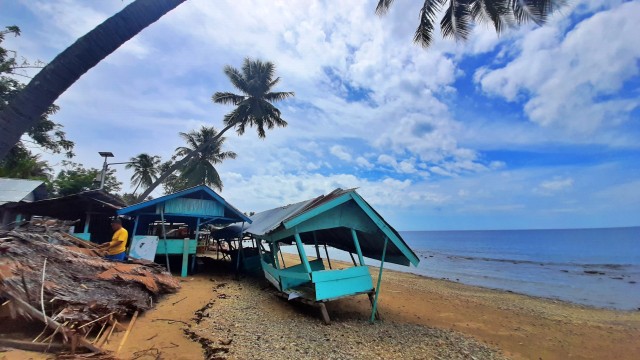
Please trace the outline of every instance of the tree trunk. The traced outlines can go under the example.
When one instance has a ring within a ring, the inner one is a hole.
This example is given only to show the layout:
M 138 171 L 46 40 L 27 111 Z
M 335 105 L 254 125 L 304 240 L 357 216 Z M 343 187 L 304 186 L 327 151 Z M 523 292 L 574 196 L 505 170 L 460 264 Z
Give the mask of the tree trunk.
M 142 202 L 156 187 L 166 180 L 166 178 L 178 169 L 182 167 L 196 154 L 200 152 L 210 145 L 214 143 L 228 130 L 236 125 L 235 123 L 225 127 L 224 129 L 213 138 L 208 141 L 203 143 L 194 151 L 188 154 L 180 160 L 172 165 L 168 170 L 161 174 L 161 176 L 138 197 L 137 200 L 138 202 Z
M 186 0 L 136 0 L 79 39 L 55 58 L 36 75 L 29 83 L 9 104 L 0 114 L 0 159 L 2 159 L 19 140 L 23 133 L 35 124 L 43 113 L 45 113 L 50 105 L 86 72 L 142 30 Z

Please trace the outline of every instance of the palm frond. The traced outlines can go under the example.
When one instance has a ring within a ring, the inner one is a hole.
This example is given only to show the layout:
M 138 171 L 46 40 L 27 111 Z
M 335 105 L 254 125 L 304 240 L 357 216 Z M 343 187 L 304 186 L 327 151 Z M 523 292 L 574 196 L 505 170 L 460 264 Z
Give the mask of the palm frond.
M 263 99 L 270 102 L 274 102 L 281 101 L 287 98 L 295 96 L 294 92 L 271 92 L 264 95 Z
M 510 8 L 512 9 L 514 18 L 516 23 L 519 24 L 530 22 L 534 22 L 538 25 L 543 25 L 546 21 L 549 14 L 554 11 L 556 6 L 562 5 L 564 1 L 544 0 L 510 0 Z
M 277 77 L 277 78 L 271 81 L 268 85 L 268 90 L 266 91 L 269 91 L 274 87 L 280 82 L 280 77 Z
M 227 104 L 238 105 L 241 101 L 245 99 L 245 96 L 243 96 L 235 94 L 228 92 L 217 92 L 212 96 L 212 100 L 214 103 L 223 104 Z
M 223 70 L 225 74 L 229 79 L 233 86 L 242 92 L 248 94 L 250 89 L 250 87 L 243 75 L 239 70 L 228 65 L 226 65 Z
M 376 14 L 381 16 L 386 14 L 388 11 L 393 2 L 393 0 L 379 0 L 379 1 L 376 7 Z
M 457 41 L 462 40 L 466 40 L 470 34 L 472 29 L 472 19 L 468 0 L 450 0 L 450 4 L 443 17 L 440 24 L 443 37 L 447 38 L 448 37 L 453 38 Z
M 492 23 L 498 35 L 502 33 L 506 27 L 512 26 L 514 22 L 513 19 L 512 12 L 509 7 L 510 0 L 474 0 L 471 4 L 471 15 L 474 20 L 479 23 Z
M 414 42 L 419 44 L 423 47 L 429 47 L 433 40 L 434 25 L 436 20 L 436 15 L 440 10 L 444 0 L 425 0 L 420 11 L 420 20 L 419 25 L 414 35 Z

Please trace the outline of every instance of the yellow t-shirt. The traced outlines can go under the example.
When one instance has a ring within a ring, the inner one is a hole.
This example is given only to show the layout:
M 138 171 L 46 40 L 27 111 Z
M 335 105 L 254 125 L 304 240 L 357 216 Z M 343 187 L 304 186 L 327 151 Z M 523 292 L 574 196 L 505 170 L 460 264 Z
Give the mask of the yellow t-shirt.
M 108 250 L 109 255 L 114 255 L 119 254 L 125 251 L 128 238 L 128 233 L 126 229 L 122 228 L 118 230 L 113 234 L 111 242 L 112 244 L 117 241 L 123 241 L 117 247 L 111 248 Z

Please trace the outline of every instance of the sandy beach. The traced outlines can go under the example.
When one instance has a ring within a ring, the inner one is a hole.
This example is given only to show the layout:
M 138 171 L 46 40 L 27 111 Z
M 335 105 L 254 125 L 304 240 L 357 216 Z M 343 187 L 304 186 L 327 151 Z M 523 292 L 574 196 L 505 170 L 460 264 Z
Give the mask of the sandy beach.
M 118 356 L 124 359 L 251 359 L 266 358 L 281 359 L 293 357 L 315 359 L 335 358 L 426 359 L 637 359 L 640 355 L 640 312 L 626 312 L 598 309 L 500 291 L 481 288 L 399 272 L 384 270 L 379 308 L 384 321 L 371 325 L 367 322 L 370 312 L 370 305 L 365 295 L 329 303 L 327 307 L 332 320 L 332 325 L 323 325 L 317 308 L 290 302 L 275 295 L 269 283 L 259 278 L 244 277 L 238 281 L 228 273 L 216 269 L 181 280 L 181 291 L 163 299 L 156 308 L 139 317 L 126 344 Z M 39 354 L 19 352 L 0 353 L 0 359 L 45 358 Z M 106 348 L 116 350 L 122 333 L 116 333 Z M 373 278 L 377 279 L 377 268 L 371 268 Z

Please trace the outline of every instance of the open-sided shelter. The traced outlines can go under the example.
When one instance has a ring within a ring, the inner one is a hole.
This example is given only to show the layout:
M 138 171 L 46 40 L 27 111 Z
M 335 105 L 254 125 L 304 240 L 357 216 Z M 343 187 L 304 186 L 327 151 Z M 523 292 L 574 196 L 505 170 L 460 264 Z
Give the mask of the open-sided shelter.
M 133 245 L 136 238 L 140 237 L 157 236 L 158 240 L 156 255 L 165 255 L 167 264 L 169 266 L 168 255 L 182 255 L 182 277 L 187 276 L 190 255 L 195 260 L 196 249 L 201 227 L 207 224 L 228 224 L 238 222 L 252 223 L 250 219 L 207 186 L 201 185 L 137 204 L 118 210 L 118 215 L 126 215 L 135 218 L 133 230 L 130 235 Z
M 117 210 L 127 205 L 120 199 L 102 190 L 89 190 L 69 195 L 30 202 L 22 202 L 9 204 L 5 206 L 27 218 L 34 216 L 45 216 L 63 220 L 77 221 L 74 226 L 74 236 L 97 243 L 102 243 L 110 240 L 113 231 L 110 227 L 110 218 L 115 216 Z
M 320 305 L 325 322 L 329 322 L 329 317 L 324 306 L 324 302 L 348 296 L 367 294 L 372 304 L 371 322 L 377 314 L 377 302 L 384 263 L 389 262 L 401 265 L 418 265 L 419 259 L 404 241 L 398 232 L 390 225 L 353 189 L 347 190 L 337 189 L 330 193 L 310 200 L 258 213 L 251 217 L 253 223 L 246 228 L 245 232 L 254 237 L 265 241 L 270 249 L 261 252 L 261 262 L 265 277 L 279 290 L 288 295 L 289 299 L 300 298 Z M 349 252 L 355 266 L 343 269 L 335 269 L 331 266 L 327 246 Z M 300 258 L 300 264 L 288 267 L 284 266 L 282 255 L 278 256 L 281 244 L 295 244 Z M 374 287 L 371 275 L 365 263 L 364 257 L 380 260 L 380 266 L 377 286 Z M 316 259 L 309 262 L 303 244 L 315 246 Z M 319 250 L 324 247 L 329 269 L 326 269 Z M 354 258 L 353 254 L 357 254 L 358 262 Z

